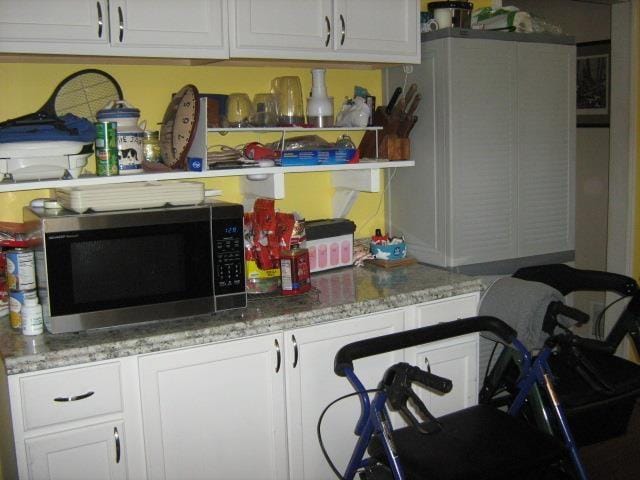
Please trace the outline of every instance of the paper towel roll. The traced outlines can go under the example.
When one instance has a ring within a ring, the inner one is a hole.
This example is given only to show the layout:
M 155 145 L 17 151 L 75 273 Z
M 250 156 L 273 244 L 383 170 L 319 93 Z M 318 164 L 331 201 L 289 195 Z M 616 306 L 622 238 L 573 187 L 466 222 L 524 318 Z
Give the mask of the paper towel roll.
M 449 8 L 439 8 L 434 10 L 434 19 L 436 20 L 439 29 L 448 28 L 452 26 L 452 10 Z

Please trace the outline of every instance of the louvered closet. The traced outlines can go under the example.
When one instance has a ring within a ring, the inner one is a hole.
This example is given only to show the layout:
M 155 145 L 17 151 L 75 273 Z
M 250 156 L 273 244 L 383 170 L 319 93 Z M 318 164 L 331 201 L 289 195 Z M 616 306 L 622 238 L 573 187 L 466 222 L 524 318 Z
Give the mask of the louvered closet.
M 488 32 L 448 29 L 423 36 L 422 63 L 411 68 L 394 67 L 385 71 L 385 92 L 416 81 L 423 98 L 418 115 L 420 119 L 411 137 L 415 168 L 399 169 L 391 180 L 388 195 L 389 229 L 395 234 L 404 234 L 411 253 L 423 262 L 446 267 L 457 267 L 470 273 L 504 273 L 510 264 L 545 261 L 567 261 L 573 258 L 574 236 L 575 142 L 575 47 L 572 36 Z M 507 268 L 494 268 L 500 262 Z

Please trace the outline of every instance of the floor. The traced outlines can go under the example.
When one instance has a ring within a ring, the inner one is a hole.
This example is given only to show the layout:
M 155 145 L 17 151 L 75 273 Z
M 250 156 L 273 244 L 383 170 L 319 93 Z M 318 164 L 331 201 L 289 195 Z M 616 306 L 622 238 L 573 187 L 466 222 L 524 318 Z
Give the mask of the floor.
M 632 415 L 627 433 L 623 436 L 582 448 L 581 455 L 583 462 L 591 480 L 627 480 L 640 478 L 640 402 L 638 402 Z

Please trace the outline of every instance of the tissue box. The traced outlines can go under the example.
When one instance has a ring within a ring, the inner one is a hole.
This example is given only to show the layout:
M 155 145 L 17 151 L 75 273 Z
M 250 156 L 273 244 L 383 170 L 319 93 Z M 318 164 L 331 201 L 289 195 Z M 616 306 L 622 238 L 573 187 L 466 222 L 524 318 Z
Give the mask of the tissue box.
M 307 241 L 306 244 L 309 251 L 310 271 L 315 272 L 353 265 L 353 236 L 356 227 L 354 222 L 346 219 L 339 219 L 312 220 L 306 222 L 305 227 Z
M 370 244 L 371 253 L 379 260 L 397 260 L 404 259 L 407 254 L 407 248 L 406 243 L 402 242 L 403 243 L 399 243 L 387 245 Z

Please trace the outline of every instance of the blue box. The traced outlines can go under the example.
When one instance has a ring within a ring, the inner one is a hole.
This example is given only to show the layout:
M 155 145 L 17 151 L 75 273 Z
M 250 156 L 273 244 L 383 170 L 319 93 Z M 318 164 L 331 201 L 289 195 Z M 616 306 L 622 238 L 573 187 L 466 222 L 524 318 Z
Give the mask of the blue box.
M 401 259 L 406 258 L 407 252 L 407 247 L 405 242 L 387 245 L 370 244 L 370 248 L 371 252 L 377 259 L 384 260 L 397 260 Z

